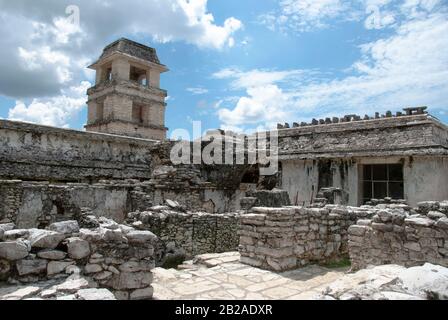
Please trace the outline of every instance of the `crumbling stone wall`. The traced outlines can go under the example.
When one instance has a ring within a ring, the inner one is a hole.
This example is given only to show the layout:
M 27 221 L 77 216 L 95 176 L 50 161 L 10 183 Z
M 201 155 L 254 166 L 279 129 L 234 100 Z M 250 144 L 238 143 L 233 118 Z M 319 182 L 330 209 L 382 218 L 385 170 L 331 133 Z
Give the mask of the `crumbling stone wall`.
M 125 137 L 63 129 L 10 121 L 0 120 L 0 178 L 7 179 L 66 181 L 74 182 L 104 179 L 149 179 L 154 161 L 159 151 L 159 144 L 152 140 L 134 139 Z
M 97 183 L 90 184 L 84 183 L 67 183 L 31 182 L 16 180 L 0 180 L 0 223 L 14 222 L 20 228 L 45 227 L 54 222 L 73 219 L 78 216 L 82 207 L 91 207 L 95 215 L 110 218 L 118 222 L 123 222 L 129 212 L 137 211 L 144 211 L 155 205 L 163 205 L 168 200 L 173 200 L 192 211 L 204 211 L 212 213 L 218 213 L 238 210 L 240 206 L 240 200 L 245 194 L 244 190 L 234 191 L 233 195 L 226 191 L 216 189 L 206 185 L 187 186 L 180 184 L 170 187 L 158 184 L 162 177 L 141 182 L 137 180 L 101 180 Z
M 0 224 L 0 281 L 12 283 L 32 283 L 46 280 L 72 277 L 81 288 L 90 287 L 96 287 L 107 288 L 113 292 L 117 299 L 151 299 L 153 292 L 151 285 L 152 279 L 151 271 L 154 267 L 154 245 L 157 236 L 148 231 L 138 231 L 131 227 L 118 224 L 111 220 L 104 218 L 98 219 L 87 211 L 82 216 L 79 224 L 76 220 L 53 223 L 46 229 L 17 229 L 14 224 Z M 48 295 L 57 294 L 58 289 L 56 286 L 54 292 Z M 82 275 L 86 277 L 80 278 L 75 275 Z
M 312 263 L 326 263 L 339 260 L 348 257 L 348 235 L 347 230 L 349 226 L 356 223 L 359 218 L 372 216 L 376 210 L 372 208 L 363 208 L 345 207 L 334 205 L 328 205 L 323 208 L 290 207 L 278 208 L 252 208 L 251 213 L 240 216 L 241 223 L 239 231 L 240 239 L 239 251 L 241 255 L 241 262 L 250 265 L 270 270 L 281 271 L 295 268 Z
M 247 166 L 243 165 L 236 166 L 226 165 L 172 165 L 169 154 L 176 141 L 158 142 L 154 141 L 113 135 L 62 129 L 12 121 L 0 120 L 0 179 L 5 179 L 0 182 L 0 200 L 4 200 L 0 206 L 0 221 L 7 218 L 13 220 L 23 202 L 30 200 L 39 207 L 39 195 L 32 193 L 28 187 L 28 197 L 23 198 L 24 184 L 16 180 L 30 181 L 27 185 L 34 184 L 36 192 L 50 193 L 49 198 L 56 188 L 50 186 L 48 190 L 37 185 L 58 185 L 69 193 L 68 198 L 73 196 L 70 183 L 80 183 L 78 190 L 91 188 L 92 193 L 107 193 L 113 188 L 121 189 L 117 193 L 110 196 L 99 195 L 93 202 L 85 196 L 80 197 L 89 203 L 81 205 L 96 208 L 117 199 L 111 206 L 120 207 L 119 212 L 114 212 L 109 216 L 118 220 L 124 218 L 124 214 L 133 210 L 143 210 L 153 205 L 164 204 L 166 199 L 175 200 L 196 211 L 221 212 L 238 210 L 240 201 L 245 192 L 238 189 Z M 108 215 L 107 204 L 106 209 L 101 211 Z
M 438 202 L 434 201 L 420 202 L 417 209 L 403 207 L 399 208 L 385 208 L 368 220 L 362 219 L 349 228 L 349 250 L 353 269 L 360 269 L 370 265 L 395 264 L 406 266 L 422 265 L 427 262 L 444 266 L 448 266 L 448 201 Z
M 197 212 L 180 212 L 174 208 L 174 210 L 166 206 L 158 206 L 150 208 L 149 211 L 129 213 L 127 223 L 140 230 L 149 230 L 158 236 L 160 242 L 157 247 L 156 253 L 157 265 L 172 264 L 173 260 L 181 262 L 186 259 L 191 258 L 199 254 L 210 253 L 218 253 L 236 251 L 238 246 L 239 240 L 237 233 L 238 229 L 239 217 L 239 213 L 212 214 Z
M 404 151 L 410 155 L 445 153 L 443 149 L 447 146 L 446 140 L 440 138 L 446 135 L 446 128 L 437 120 L 426 114 L 416 114 L 414 115 L 401 115 L 386 117 L 368 117 L 364 120 L 359 117 L 352 116 L 347 119 L 313 121 L 313 123 L 294 126 L 279 126 L 279 154 L 281 160 L 296 159 L 306 159 L 341 158 L 353 156 L 383 156 L 402 155 Z M 394 137 L 392 139 L 386 137 Z
M 94 184 L 79 183 L 51 184 L 47 182 L 33 182 L 0 180 L 0 199 L 3 200 L 0 205 L 0 223 L 14 222 L 19 228 L 43 228 L 54 222 L 78 218 L 82 207 L 90 207 L 97 216 L 105 216 L 119 222 L 123 221 L 127 212 L 131 211 L 138 201 L 130 196 L 132 190 L 138 186 L 139 182 L 130 180 L 126 181 L 107 181 Z

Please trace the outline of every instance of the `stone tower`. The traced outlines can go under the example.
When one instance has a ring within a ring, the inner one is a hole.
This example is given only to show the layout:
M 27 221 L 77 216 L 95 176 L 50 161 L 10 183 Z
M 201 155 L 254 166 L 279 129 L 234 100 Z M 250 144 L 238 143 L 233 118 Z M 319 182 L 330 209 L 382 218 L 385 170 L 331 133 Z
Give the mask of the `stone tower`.
M 136 137 L 147 139 L 162 140 L 166 139 L 165 115 L 167 91 L 160 89 L 160 74 L 167 71 L 167 67 L 161 64 L 154 49 L 127 39 L 122 38 L 107 46 L 98 61 L 88 67 L 96 71 L 96 85 L 88 90 L 88 121 L 85 127 L 87 131 L 91 131 Z

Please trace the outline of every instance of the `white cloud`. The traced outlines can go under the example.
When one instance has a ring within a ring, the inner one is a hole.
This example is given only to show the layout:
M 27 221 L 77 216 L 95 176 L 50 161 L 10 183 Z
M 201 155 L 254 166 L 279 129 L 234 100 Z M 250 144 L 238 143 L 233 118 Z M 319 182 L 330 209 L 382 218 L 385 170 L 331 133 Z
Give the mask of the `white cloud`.
M 238 90 L 244 89 L 247 95 L 242 97 L 231 97 L 219 100 L 216 106 L 218 109 L 217 113 L 219 118 L 222 123 L 222 128 L 237 131 L 252 129 L 245 126 L 252 125 L 258 126 L 264 122 L 263 127 L 270 127 L 275 125 L 275 122 L 289 117 L 291 113 L 288 109 L 290 104 L 289 95 L 278 85 L 289 85 L 298 81 L 304 76 L 304 72 L 300 70 L 277 71 L 273 70 L 260 70 L 256 69 L 245 72 L 235 68 L 227 68 L 214 73 L 213 77 L 217 79 L 231 79 L 231 89 Z M 233 108 L 229 107 L 229 104 L 236 104 Z
M 67 90 L 63 90 L 60 96 L 44 99 L 46 98 L 33 99 L 31 103 L 27 105 L 21 101 L 17 101 L 15 106 L 9 110 L 9 114 L 8 119 L 11 120 L 21 121 L 61 127 L 67 127 L 69 119 L 84 108 L 86 99 L 85 96 L 86 90 L 92 85 L 88 82 L 83 82 L 78 86 L 71 87 Z
M 190 87 L 192 88 L 187 88 L 186 90 L 191 93 L 195 95 L 201 95 L 205 94 L 209 92 L 208 89 L 207 89 L 200 87 Z
M 263 86 L 275 83 L 289 81 L 303 77 L 304 71 L 300 70 L 277 71 L 271 70 L 264 70 L 256 69 L 245 72 L 240 70 L 236 68 L 225 68 L 213 74 L 212 76 L 217 79 L 233 79 L 231 85 L 233 89 L 240 89 Z
M 350 20 L 354 18 L 355 14 L 359 14 L 358 9 L 354 10 L 353 6 L 356 1 L 342 0 L 282 0 L 279 4 L 279 9 L 262 15 L 259 18 L 260 22 L 264 24 L 271 30 L 277 30 L 281 32 L 286 32 L 291 30 L 295 32 L 304 32 L 327 27 L 330 20 L 341 17 L 345 20 Z
M 270 84 L 272 85 L 265 85 L 249 88 L 247 90 L 247 96 L 240 98 L 233 110 L 222 108 L 218 110 L 218 115 L 220 119 L 226 127 L 260 123 L 261 121 L 270 122 L 280 121 L 287 117 L 288 113 L 284 107 L 288 102 L 286 97 L 278 86 Z
M 235 43 L 235 33 L 243 27 L 242 22 L 234 17 L 228 17 L 220 24 L 215 23 L 213 15 L 207 10 L 207 0 L 114 0 L 113 5 L 108 1 L 99 1 L 81 0 L 76 3 L 79 8 L 80 16 L 79 24 L 74 23 L 76 19 L 66 13 L 66 8 L 72 5 L 72 1 L 66 0 L 54 1 L 0 0 L 0 45 L 2 49 L 0 53 L 0 94 L 18 99 L 57 95 L 66 84 L 73 85 L 85 79 L 85 66 L 96 59 L 103 47 L 115 38 L 130 36 L 137 40 L 149 37 L 158 42 L 183 41 L 200 47 L 219 50 L 225 47 L 232 47 Z
M 267 81 L 263 74 L 258 83 L 256 78 L 251 80 L 258 70 L 242 72 L 237 69 L 225 69 L 213 75 L 217 78 L 230 79 L 233 88 L 246 87 L 247 94 L 241 97 L 235 105 L 231 106 L 220 105 L 218 114 L 223 126 L 234 126 L 244 127 L 271 124 L 275 119 L 280 122 L 309 121 L 311 117 L 341 116 L 345 113 L 372 114 L 376 111 L 397 110 L 407 106 L 429 105 L 435 113 L 445 109 L 448 98 L 448 14 L 446 7 L 440 7 L 432 12 L 421 12 L 417 10 L 413 16 L 399 24 L 392 35 L 360 46 L 361 59 L 353 63 L 350 74 L 331 80 L 319 77 L 319 74 L 302 71 L 298 72 L 303 77 L 299 82 L 295 79 L 282 78 L 279 74 L 285 75 L 298 70 L 282 71 L 277 73 L 270 85 L 266 86 Z
M 334 0 L 281 0 L 277 9 L 259 16 L 259 21 L 273 31 L 278 31 L 291 34 L 311 31 L 319 29 L 326 28 L 339 22 L 348 21 L 364 21 L 364 26 L 368 29 L 381 29 L 387 27 L 395 27 L 398 20 L 413 18 L 419 18 L 435 9 L 441 4 L 442 0 Z
M 235 45 L 235 33 L 243 27 L 242 22 L 234 17 L 228 17 L 220 24 L 216 23 L 213 16 L 207 9 L 208 0 L 124 0 L 104 1 L 80 0 L 76 2 L 80 15 L 79 23 L 73 14 L 77 9 L 70 0 L 47 1 L 9 0 L 0 0 L 0 66 L 0 94 L 18 100 L 9 113 L 10 118 L 35 122 L 51 125 L 64 125 L 83 108 L 86 97 L 84 87 L 81 94 L 75 97 L 74 91 L 84 79 L 94 82 L 94 73 L 86 69 L 87 65 L 96 59 L 105 45 L 119 37 L 128 36 L 137 40 L 151 38 L 156 42 L 182 41 L 203 48 L 220 50 Z M 21 101 L 33 100 L 27 105 Z M 75 11 L 67 10 L 71 6 Z
M 70 69 L 71 65 L 70 60 L 68 56 L 62 53 L 57 51 L 52 51 L 51 47 L 46 46 L 33 50 L 27 50 L 21 47 L 18 48 L 18 52 L 19 60 L 26 71 L 27 70 L 32 71 L 39 70 L 43 70 L 54 67 L 57 77 L 58 83 L 62 84 L 66 83 L 72 79 L 72 73 Z

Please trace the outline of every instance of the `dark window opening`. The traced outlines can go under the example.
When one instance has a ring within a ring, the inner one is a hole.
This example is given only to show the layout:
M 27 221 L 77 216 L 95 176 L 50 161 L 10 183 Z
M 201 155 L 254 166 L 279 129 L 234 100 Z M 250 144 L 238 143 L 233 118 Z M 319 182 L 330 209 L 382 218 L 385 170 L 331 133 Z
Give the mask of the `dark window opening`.
M 147 72 L 146 70 L 137 68 L 133 66 L 131 66 L 130 73 L 130 80 L 136 82 L 141 85 L 146 86 L 147 86 L 148 82 L 147 79 Z
M 404 199 L 403 169 L 402 164 L 377 164 L 373 165 L 363 165 L 363 178 L 362 182 L 363 192 L 363 201 L 364 203 L 373 199 L 383 199 L 387 197 L 394 199 Z
M 105 67 L 104 67 L 99 71 L 101 76 L 100 81 L 103 82 L 112 80 L 112 66 L 110 65 Z
M 60 215 L 65 215 L 65 209 L 63 203 L 60 199 L 56 199 L 53 203 L 56 208 L 57 215 L 62 216 Z
M 96 120 L 99 121 L 103 120 L 104 118 L 104 102 L 98 102 L 97 105 Z
M 252 183 L 256 184 L 259 182 L 260 176 L 258 167 L 256 167 L 249 169 L 243 176 L 241 182 L 242 183 Z
M 139 105 L 133 105 L 132 112 L 132 119 L 134 123 L 143 123 L 143 107 Z
M 106 74 L 106 79 L 104 80 L 111 81 L 112 79 L 112 69 L 111 67 L 107 69 Z
M 331 161 L 326 161 L 322 160 L 324 161 L 319 161 L 318 167 L 319 173 L 318 190 L 325 188 L 332 187 L 333 185 L 333 174 L 331 166 Z

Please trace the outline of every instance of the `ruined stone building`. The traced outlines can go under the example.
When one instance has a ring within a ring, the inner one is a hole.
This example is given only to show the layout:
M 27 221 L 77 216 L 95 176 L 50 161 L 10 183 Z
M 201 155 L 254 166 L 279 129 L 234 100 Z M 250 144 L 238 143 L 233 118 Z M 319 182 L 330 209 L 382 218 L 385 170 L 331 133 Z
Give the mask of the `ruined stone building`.
M 354 115 L 299 124 L 279 125 L 279 158 L 281 165 L 281 174 L 268 178 L 260 176 L 257 165 L 172 165 L 169 153 L 175 142 L 166 140 L 165 112 L 167 92 L 160 88 L 160 75 L 168 70 L 159 60 L 155 49 L 122 38 L 106 47 L 99 60 L 91 66 L 96 72 L 96 85 L 88 90 L 88 116 L 86 131 L 71 130 L 4 120 L 0 121 L 0 222 L 14 220 L 21 226 L 47 225 L 53 221 L 66 219 L 78 214 L 83 207 L 91 208 L 93 212 L 123 221 L 127 213 L 174 200 L 189 209 L 214 213 L 230 212 L 255 205 L 311 204 L 320 202 L 359 205 L 372 199 L 389 197 L 406 200 L 412 205 L 421 200 L 441 200 L 448 198 L 447 151 L 447 127 L 422 108 L 407 109 L 405 113 L 378 115 L 362 119 Z M 284 194 L 270 191 L 276 187 L 286 190 L 290 199 L 284 199 Z
M 241 135 L 217 130 L 196 141 L 173 141 L 166 139 L 165 113 L 167 92 L 160 88 L 160 75 L 168 70 L 159 60 L 154 49 L 123 38 L 106 47 L 99 60 L 90 67 L 96 71 L 96 85 L 88 90 L 88 118 L 85 132 L 0 119 L 0 286 L 7 282 L 14 287 L 0 290 L 0 299 L 23 299 L 37 295 L 47 299 L 105 299 L 134 300 L 171 297 L 174 291 L 188 298 L 301 298 L 304 282 L 316 294 L 316 273 L 305 273 L 306 277 L 271 275 L 254 268 L 258 268 L 280 272 L 316 264 L 345 263 L 349 257 L 354 270 L 371 265 L 396 264 L 407 267 L 426 265 L 422 269 L 431 284 L 419 293 L 411 292 L 413 298 L 448 299 L 447 282 L 448 244 L 448 127 L 426 112 L 426 107 L 406 108 L 404 112 L 376 114 L 372 117 L 353 115 L 315 120 L 310 123 L 279 124 L 277 130 L 267 134 Z M 189 153 L 186 162 L 175 162 L 173 155 L 179 145 L 201 151 L 212 150 L 213 156 L 224 158 L 229 150 L 235 150 L 242 145 L 244 150 L 238 155 L 231 153 L 231 161 L 242 155 L 242 162 L 218 164 L 203 160 L 190 162 L 195 155 Z M 392 289 L 384 285 L 384 278 L 380 274 L 382 293 L 373 292 L 366 281 L 359 279 L 367 287 L 359 291 L 376 299 L 410 296 L 404 289 L 412 286 L 397 287 L 397 278 L 387 280 Z M 280 170 L 270 176 L 262 176 L 267 165 L 256 151 L 268 151 Z M 332 299 L 344 295 L 322 287 L 322 294 Z M 261 146 L 258 139 L 264 135 L 279 138 Z M 343 297 L 351 299 L 363 298 L 356 292 Z M 23 289 L 16 284 L 41 284 Z M 230 287 L 235 295 L 220 295 Z M 225 144 L 210 148 L 223 137 Z M 254 162 L 248 161 L 252 154 L 257 154 Z M 192 273 L 185 277 L 180 270 Z M 324 271 L 333 278 L 336 273 Z
M 357 115 L 314 121 L 310 124 L 279 125 L 279 156 L 282 166 L 282 187 L 289 192 L 292 204 L 309 204 L 326 193 L 338 203 L 356 206 L 364 204 L 372 199 L 382 199 L 387 197 L 407 200 L 411 206 L 428 199 L 441 200 L 448 198 L 448 128 L 436 118 L 426 113 L 426 107 L 406 108 L 405 113 L 399 112 L 394 116 L 390 111 L 381 116 L 377 113 L 374 117 L 365 116 L 363 120 Z

